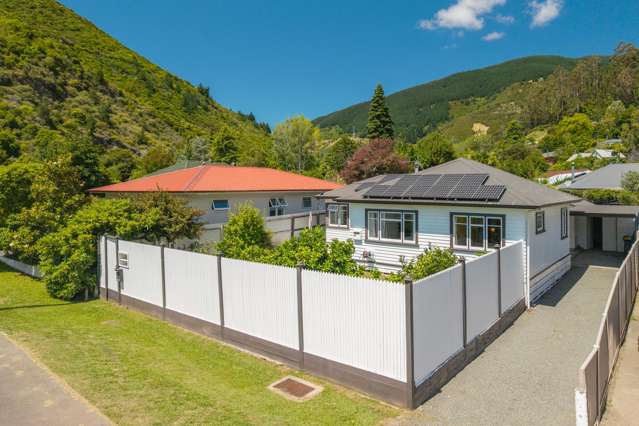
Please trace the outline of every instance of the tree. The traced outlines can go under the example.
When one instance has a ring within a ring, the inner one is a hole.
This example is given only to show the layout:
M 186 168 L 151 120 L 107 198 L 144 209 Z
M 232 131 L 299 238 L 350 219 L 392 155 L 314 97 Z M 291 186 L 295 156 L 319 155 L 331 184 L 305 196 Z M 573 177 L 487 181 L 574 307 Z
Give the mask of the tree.
M 5 129 L 0 131 L 0 165 L 6 163 L 9 159 L 18 157 L 20 153 L 19 147 L 16 141 L 15 135 L 10 131 Z
M 238 136 L 236 132 L 225 126 L 222 130 L 215 135 L 210 150 L 210 157 L 212 161 L 229 164 L 236 164 L 238 161 L 238 147 L 237 140 Z
M 0 227 L 4 225 L 7 219 L 18 213 L 23 209 L 28 208 L 33 204 L 34 200 L 31 187 L 36 178 L 44 172 L 42 164 L 33 162 L 18 161 L 4 166 L 0 166 Z
M 120 148 L 113 148 L 100 157 L 100 165 L 104 173 L 108 178 L 110 182 L 120 182 L 128 180 L 138 165 L 138 158 L 131 150 Z
M 358 147 L 358 144 L 351 138 L 345 135 L 340 137 L 329 147 L 325 160 L 327 164 L 333 171 L 340 172 L 344 167 L 347 161 L 351 158 Z
M 385 101 L 384 92 L 382 85 L 378 84 L 375 89 L 374 94 L 370 102 L 370 106 L 368 115 L 367 130 L 367 134 L 370 139 L 391 139 L 394 137 L 393 122 L 389 111 Z
M 394 145 L 393 140 L 375 139 L 368 144 L 358 149 L 347 163 L 341 174 L 342 178 L 348 183 L 350 183 L 381 174 L 398 173 L 405 173 L 410 169 L 408 160 L 400 156 L 394 152 Z
M 170 147 L 163 145 L 158 145 L 151 147 L 141 159 L 139 163 L 138 168 L 134 174 L 134 177 L 138 177 L 169 166 L 175 163 L 176 157 L 175 152 Z
M 311 121 L 301 115 L 287 120 L 283 123 L 277 125 L 273 133 L 273 137 L 275 142 L 274 148 L 277 160 L 280 166 L 286 170 L 296 170 L 299 172 L 309 167 L 313 161 L 313 151 L 314 145 L 319 137 L 319 130 L 313 125 Z
M 196 136 L 188 141 L 184 150 L 180 157 L 185 160 L 198 161 L 204 163 L 210 161 L 210 150 L 211 146 L 210 142 L 206 139 L 200 136 Z
M 447 162 L 452 160 L 456 157 L 453 145 L 450 139 L 438 132 L 434 132 L 419 140 L 417 143 L 414 150 L 414 155 L 419 162 L 421 167 L 427 168 Z
M 231 212 L 230 217 L 227 223 L 224 227 L 223 238 L 216 245 L 217 251 L 222 255 L 228 257 L 247 260 L 259 260 L 265 254 L 265 250 L 271 247 L 271 238 L 270 234 L 266 229 L 264 219 L 259 210 L 248 203 L 239 206 L 236 212 Z
M 629 171 L 623 175 L 621 184 L 623 189 L 627 191 L 632 192 L 639 195 L 639 172 Z
M 546 151 L 551 151 L 560 150 L 564 158 L 576 152 L 582 152 L 586 151 L 594 146 L 595 142 L 593 137 L 594 127 L 589 117 L 586 114 L 578 113 L 571 116 L 564 117 L 556 126 L 551 129 L 546 137 L 541 142 L 540 147 Z

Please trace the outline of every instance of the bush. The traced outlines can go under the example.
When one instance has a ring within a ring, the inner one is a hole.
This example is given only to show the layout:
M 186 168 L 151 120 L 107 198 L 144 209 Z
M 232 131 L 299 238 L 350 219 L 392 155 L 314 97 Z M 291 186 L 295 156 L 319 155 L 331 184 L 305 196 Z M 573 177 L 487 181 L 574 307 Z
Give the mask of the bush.
M 451 249 L 432 248 L 426 251 L 410 262 L 403 267 L 401 272 L 394 277 L 395 280 L 402 279 L 409 277 L 414 280 L 418 280 L 449 268 L 458 263 L 458 258 Z
M 239 259 L 260 261 L 258 259 L 265 255 L 265 250 L 272 246 L 270 233 L 266 230 L 264 219 L 258 209 L 254 207 L 248 202 L 239 206 L 237 211 L 231 213 L 228 223 L 224 226 L 223 237 L 216 245 L 216 249 L 222 256 Z

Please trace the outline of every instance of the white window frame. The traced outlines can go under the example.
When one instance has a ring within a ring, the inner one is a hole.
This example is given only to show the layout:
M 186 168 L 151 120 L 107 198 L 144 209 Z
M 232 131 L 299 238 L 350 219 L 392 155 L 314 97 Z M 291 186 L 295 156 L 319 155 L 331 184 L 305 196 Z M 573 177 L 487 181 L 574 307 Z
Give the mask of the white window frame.
M 500 247 L 503 246 L 505 234 L 505 218 L 497 215 L 465 213 L 453 213 L 451 221 L 451 235 L 450 237 L 452 242 L 451 246 L 453 249 L 466 250 L 490 250 L 496 248 L 488 245 L 488 221 L 492 219 L 500 220 Z M 471 231 L 472 227 L 479 227 L 479 225 L 472 225 L 471 223 L 473 218 L 481 218 L 483 221 L 482 229 L 483 227 L 483 247 L 472 246 L 472 240 Z M 456 231 L 456 218 L 466 218 L 466 241 L 465 245 L 461 245 L 457 244 Z M 491 225 L 493 228 L 495 225 Z
M 228 199 L 218 199 L 213 201 L 211 205 L 212 210 L 216 211 L 220 211 L 229 210 L 230 208 L 230 204 Z M 217 202 L 226 202 L 226 207 L 216 207 L 215 204 Z
M 281 216 L 285 214 L 285 209 L 288 205 L 284 198 L 270 198 L 268 203 L 269 207 L 269 217 L 274 217 Z
M 545 232 L 546 231 L 545 222 L 545 211 L 541 210 L 542 211 L 536 211 L 535 214 L 535 228 L 536 234 L 541 234 Z M 541 227 L 539 226 L 538 221 L 538 217 L 541 217 Z
M 333 203 L 327 205 L 327 213 L 328 219 L 327 217 L 328 226 L 338 228 L 349 228 L 350 213 L 348 204 L 343 204 Z M 339 212 L 344 209 L 346 210 L 346 223 L 340 223 L 343 215 Z M 337 221 L 337 223 L 331 223 L 331 211 L 335 212 Z
M 128 252 L 119 251 L 117 257 L 118 267 L 121 268 L 129 269 L 130 262 L 129 261 L 129 256 Z
M 303 209 L 307 210 L 312 209 L 312 197 L 310 196 L 306 196 L 302 197 L 302 209 Z M 308 206 L 305 206 L 305 201 L 308 201 Z
M 417 211 L 411 211 L 387 210 L 382 209 L 378 210 L 372 209 L 366 209 L 366 215 L 367 219 L 366 224 L 366 239 L 369 241 L 375 241 L 392 243 L 397 244 L 409 244 L 413 245 L 417 243 Z M 400 222 L 400 239 L 384 238 L 382 236 L 382 216 L 386 213 L 397 214 L 401 215 L 399 219 L 385 219 L 391 221 L 396 221 Z M 413 227 L 413 239 L 406 239 L 405 225 L 408 217 L 412 217 Z M 371 236 L 371 215 L 376 215 L 377 236 Z
M 560 235 L 562 240 L 568 238 L 569 218 L 568 208 L 563 206 L 560 210 L 561 222 L 561 235 Z

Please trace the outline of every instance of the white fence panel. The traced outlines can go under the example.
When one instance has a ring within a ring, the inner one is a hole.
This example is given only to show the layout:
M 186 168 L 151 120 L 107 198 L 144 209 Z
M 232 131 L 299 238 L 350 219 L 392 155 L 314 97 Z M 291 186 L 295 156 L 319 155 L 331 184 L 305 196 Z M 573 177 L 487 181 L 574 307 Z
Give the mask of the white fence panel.
M 225 327 L 238 331 L 294 349 L 299 349 L 297 306 L 297 270 L 293 268 L 222 258 L 222 274 L 225 320 Z
M 100 236 L 98 243 L 98 252 L 99 274 L 99 288 L 106 288 L 106 279 L 107 267 L 104 260 L 105 252 L 105 236 Z
M 303 315 L 305 352 L 321 357 L 402 381 L 406 381 L 406 356 L 405 293 L 404 285 L 368 279 L 357 278 L 334 274 L 304 270 L 302 275 L 303 289 Z
M 119 252 L 128 254 L 128 267 L 122 267 L 124 280 L 121 294 L 162 307 L 162 290 L 161 249 L 159 246 L 155 246 L 119 240 Z M 111 278 L 109 284 L 111 287 Z
M 497 254 L 493 252 L 467 262 L 466 266 L 467 310 L 467 341 L 469 342 L 478 335 L 489 328 L 498 318 L 498 283 Z
M 415 283 L 413 289 L 414 376 L 417 385 L 421 384 L 435 369 L 463 347 L 462 266 L 458 265 L 454 267 L 433 275 Z
M 118 286 L 116 274 L 115 270 L 116 264 L 116 244 L 114 239 L 107 238 L 107 264 L 108 284 L 108 289 L 117 292 L 118 290 Z
M 217 257 L 208 255 L 172 249 L 166 248 L 164 253 L 165 259 L 165 277 L 166 307 L 171 310 L 216 324 L 220 324 L 218 277 Z
M 501 251 L 501 274 L 502 296 L 502 312 L 507 310 L 524 297 L 524 287 L 523 252 L 523 243 L 520 241 L 505 247 Z

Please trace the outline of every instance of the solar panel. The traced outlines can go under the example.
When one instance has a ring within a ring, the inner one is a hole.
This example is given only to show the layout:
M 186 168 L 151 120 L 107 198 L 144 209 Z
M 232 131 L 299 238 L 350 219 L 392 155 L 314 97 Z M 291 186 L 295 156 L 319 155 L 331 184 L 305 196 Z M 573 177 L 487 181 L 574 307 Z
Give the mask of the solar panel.
M 385 192 L 390 188 L 390 185 L 382 185 L 378 184 L 373 186 L 364 194 L 364 195 L 371 198 L 384 197 Z
M 358 192 L 365 189 L 370 188 L 378 183 L 376 182 L 365 182 L 361 184 L 354 190 L 357 192 Z
M 483 183 L 488 179 L 488 175 L 482 174 L 466 174 L 462 178 L 452 191 L 448 194 L 448 198 L 455 199 L 472 199 L 474 194 Z
M 402 177 L 386 191 L 384 195 L 387 197 L 402 197 L 407 190 L 411 187 L 418 181 L 421 176 L 417 175 L 407 175 Z
M 404 193 L 404 197 L 413 198 L 417 198 L 421 197 L 436 183 L 438 179 L 440 179 L 441 175 L 419 175 L 417 181 Z
M 505 191 L 506 187 L 502 185 L 486 185 L 480 187 L 474 195 L 473 198 L 475 200 L 489 200 L 494 201 L 499 200 Z
M 451 191 L 460 181 L 464 175 L 458 174 L 451 174 L 449 175 L 444 175 L 438 180 L 434 186 L 423 195 L 424 198 L 428 198 L 435 199 L 439 198 L 443 199 L 448 198 L 448 195 Z

